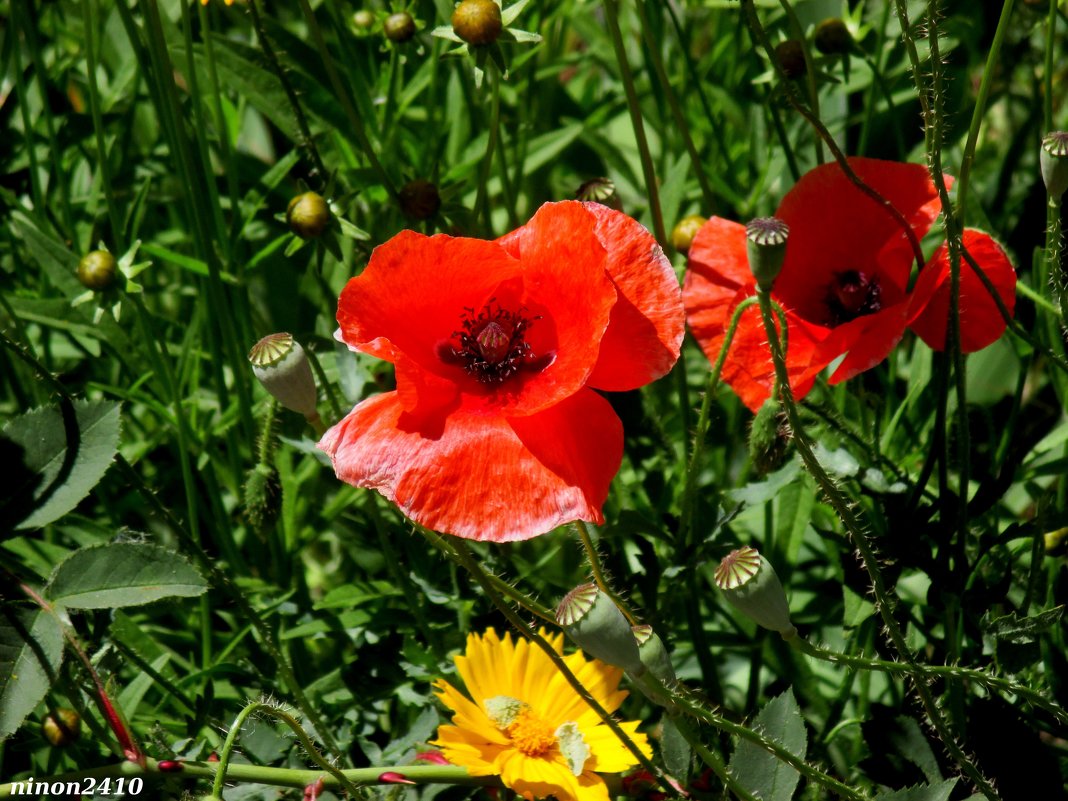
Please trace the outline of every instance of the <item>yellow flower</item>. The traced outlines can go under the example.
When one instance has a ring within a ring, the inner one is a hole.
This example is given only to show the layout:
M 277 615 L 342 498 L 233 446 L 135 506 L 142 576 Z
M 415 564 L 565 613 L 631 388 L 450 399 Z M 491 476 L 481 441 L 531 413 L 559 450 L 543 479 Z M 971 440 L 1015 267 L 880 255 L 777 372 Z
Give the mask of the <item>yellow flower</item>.
M 232 5 L 236 1 L 234 0 L 224 0 L 226 5 L 228 6 Z M 206 5 L 208 4 L 210 0 L 200 0 L 200 1 L 202 5 Z
M 455 664 L 471 699 L 441 679 L 434 684 L 439 699 L 454 712 L 451 725 L 439 726 L 437 744 L 449 761 L 476 776 L 499 775 L 504 785 L 529 800 L 553 796 L 560 801 L 609 801 L 608 790 L 600 773 L 620 773 L 638 764 L 635 758 L 569 684 L 540 647 L 523 639 L 515 643 L 507 632 L 502 641 L 492 628 L 483 635 L 469 634 L 465 656 L 455 656 Z M 592 695 L 609 712 L 616 711 L 628 693 L 617 688 L 623 671 L 577 652 L 563 658 L 566 664 Z M 637 733 L 638 720 L 619 724 L 646 756 L 652 755 L 645 735 Z M 563 654 L 563 635 L 546 636 L 558 654 Z

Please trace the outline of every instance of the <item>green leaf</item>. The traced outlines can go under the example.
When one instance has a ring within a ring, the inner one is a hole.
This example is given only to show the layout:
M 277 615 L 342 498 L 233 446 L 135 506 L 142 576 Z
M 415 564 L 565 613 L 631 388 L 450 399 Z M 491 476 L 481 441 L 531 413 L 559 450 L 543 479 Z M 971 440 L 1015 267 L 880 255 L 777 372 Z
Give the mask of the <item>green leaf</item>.
M 0 518 L 10 519 L 14 528 L 40 527 L 52 522 L 73 509 L 101 479 L 117 453 L 120 422 L 120 405 L 114 402 L 77 400 L 72 403 L 35 409 L 9 421 L 0 434 L 0 448 L 10 452 L 6 458 L 8 478 L 0 502 Z
M 665 766 L 669 774 L 681 784 L 685 785 L 689 778 L 692 754 L 692 750 L 689 744 L 680 732 L 671 718 L 665 717 L 662 724 L 661 751 Z
M 171 549 L 144 543 L 124 542 L 90 546 L 76 551 L 57 566 L 46 590 L 46 596 L 58 604 L 77 609 L 94 609 L 136 606 L 171 597 L 190 597 L 202 595 L 208 588 L 207 582 L 191 564 Z
M 847 628 L 856 627 L 871 616 L 875 611 L 874 605 L 864 598 L 843 585 L 844 605 L 844 612 L 843 625 Z
M 953 778 L 933 785 L 919 785 L 909 788 L 878 793 L 874 796 L 873 801 L 947 801 L 958 779 Z
M 754 743 L 741 740 L 731 759 L 729 767 L 731 773 L 740 784 L 763 801 L 789 801 L 798 785 L 800 776 L 797 770 L 783 762 Z M 780 745 L 800 759 L 804 759 L 807 749 L 807 735 L 800 711 L 791 689 L 787 689 L 783 694 L 769 701 L 756 717 L 752 727 Z
M 1065 606 L 1059 606 L 1029 617 L 1020 618 L 1014 613 L 991 620 L 983 620 L 986 631 L 996 639 L 1016 643 L 1026 643 L 1034 641 L 1038 635 L 1042 634 L 1060 621 L 1064 617 Z
M 0 741 L 18 729 L 24 719 L 46 695 L 61 664 L 63 653 L 63 636 L 59 621 L 55 615 L 38 610 L 18 611 L 8 604 L 0 612 Z

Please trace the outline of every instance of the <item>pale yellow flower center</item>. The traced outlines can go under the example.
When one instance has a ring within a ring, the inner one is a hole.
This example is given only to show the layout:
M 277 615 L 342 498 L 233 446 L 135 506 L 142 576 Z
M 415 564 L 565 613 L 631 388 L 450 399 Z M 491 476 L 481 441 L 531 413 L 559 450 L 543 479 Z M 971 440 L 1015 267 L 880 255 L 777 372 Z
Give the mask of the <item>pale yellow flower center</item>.
M 541 756 L 556 745 L 556 735 L 553 727 L 535 714 L 530 708 L 526 706 L 506 728 L 505 732 L 510 739 L 514 747 L 526 756 L 534 757 Z

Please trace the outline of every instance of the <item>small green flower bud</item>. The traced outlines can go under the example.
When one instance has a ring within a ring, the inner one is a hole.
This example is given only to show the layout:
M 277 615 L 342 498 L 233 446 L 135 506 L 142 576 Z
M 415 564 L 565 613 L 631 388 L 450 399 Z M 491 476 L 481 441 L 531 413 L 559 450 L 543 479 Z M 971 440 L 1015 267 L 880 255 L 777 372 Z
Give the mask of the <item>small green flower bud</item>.
M 698 215 L 689 215 L 678 222 L 672 231 L 671 236 L 671 242 L 675 249 L 683 254 L 687 253 L 697 233 L 708 221 L 705 217 Z
M 370 11 L 366 9 L 359 9 L 353 13 L 352 22 L 357 29 L 366 31 L 372 27 L 375 21 L 374 14 Z
M 803 77 L 807 70 L 803 47 L 800 41 L 791 39 L 782 42 L 774 48 L 775 57 L 786 77 L 790 79 L 795 79 Z
M 405 184 L 399 191 L 399 198 L 402 211 L 407 216 L 415 220 L 425 220 L 434 216 L 441 207 L 441 199 L 438 189 L 431 181 L 416 179 Z
M 410 14 L 406 12 L 398 12 L 387 17 L 383 24 L 383 30 L 386 38 L 393 42 L 398 44 L 410 41 L 416 35 L 416 25 L 414 20 Z
M 784 262 L 789 229 L 785 222 L 774 217 L 752 219 L 746 226 L 748 259 L 750 268 L 761 290 L 765 292 L 770 292 Z
M 276 333 L 262 338 L 250 351 L 248 360 L 252 363 L 254 374 L 267 391 L 285 407 L 310 419 L 319 417 L 316 408 L 317 392 L 315 383 L 304 349 L 287 333 Z
M 749 443 L 750 458 L 759 473 L 764 475 L 781 467 L 785 461 L 788 453 L 790 431 L 785 417 L 777 400 L 769 398 L 760 408 L 753 420 L 750 432 Z
M 785 639 L 793 636 L 797 632 L 790 620 L 789 606 L 781 584 L 771 564 L 752 547 L 746 546 L 730 553 L 721 562 L 715 572 L 715 582 L 731 604 L 765 628 L 779 632 Z
M 1054 557 L 1060 557 L 1068 554 L 1068 527 L 1064 527 L 1044 534 L 1044 549 L 1047 556 Z
M 814 45 L 819 52 L 826 55 L 842 54 L 847 52 L 852 48 L 853 38 L 845 22 L 839 18 L 829 18 L 824 20 L 817 26 L 814 36 Z
M 501 8 L 492 0 L 463 0 L 454 10 L 451 20 L 454 33 L 461 39 L 471 45 L 480 46 L 489 44 L 495 41 L 501 33 L 503 26 Z
M 632 627 L 632 631 L 638 646 L 640 659 L 649 672 L 661 682 L 670 685 L 676 681 L 676 675 L 667 650 L 662 641 L 650 625 L 641 625 Z
M 277 519 L 281 510 L 282 489 L 280 476 L 276 467 L 272 464 L 258 463 L 249 471 L 244 489 L 245 513 L 251 527 L 258 535 L 263 535 Z
M 77 269 L 77 277 L 81 284 L 91 290 L 98 292 L 108 289 L 115 281 L 118 270 L 116 260 L 112 254 L 105 250 L 95 250 L 85 255 L 79 262 Z
M 289 227 L 296 235 L 303 239 L 311 239 L 319 237 L 325 230 L 331 219 L 331 212 L 325 200 L 318 194 L 314 192 L 306 192 L 293 198 L 288 205 L 286 216 Z
M 584 182 L 578 189 L 575 196 L 579 201 L 588 202 L 596 202 L 609 207 L 618 211 L 622 211 L 622 206 L 616 191 L 615 183 L 610 179 L 605 177 L 597 177 Z
M 1059 199 L 1068 189 L 1068 131 L 1050 132 L 1043 140 L 1040 155 L 1040 163 L 1041 173 L 1048 192 L 1051 197 Z
M 81 725 L 81 719 L 77 712 L 68 708 L 57 708 L 53 713 L 49 713 L 44 719 L 42 725 L 42 732 L 45 738 L 53 747 L 64 747 L 70 745 L 80 737 Z
M 576 587 L 563 598 L 556 612 L 556 620 L 572 640 L 582 649 L 596 658 L 640 676 L 645 670 L 640 656 L 637 642 L 625 617 L 613 601 L 594 584 L 588 583 Z

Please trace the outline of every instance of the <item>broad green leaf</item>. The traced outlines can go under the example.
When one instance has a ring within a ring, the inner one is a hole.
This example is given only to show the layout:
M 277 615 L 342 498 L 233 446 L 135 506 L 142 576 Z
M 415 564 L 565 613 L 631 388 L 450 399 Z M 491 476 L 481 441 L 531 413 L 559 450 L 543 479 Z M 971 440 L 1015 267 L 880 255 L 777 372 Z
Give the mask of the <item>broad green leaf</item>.
M 665 717 L 662 724 L 661 753 L 668 773 L 681 784 L 685 785 L 689 778 L 692 754 L 692 750 L 688 742 L 679 731 L 673 720 L 669 717 Z
M 757 745 L 746 741 L 740 741 L 730 761 L 730 772 L 740 784 L 763 801 L 789 801 L 798 785 L 800 776 L 798 771 Z M 803 719 L 792 691 L 788 689 L 785 693 L 769 701 L 753 721 L 752 727 L 780 745 L 800 759 L 804 759 L 807 751 L 807 735 Z
M 145 543 L 124 542 L 86 547 L 75 552 L 58 565 L 46 590 L 46 595 L 57 604 L 76 609 L 93 609 L 137 606 L 170 597 L 190 597 L 202 595 L 208 588 L 207 582 L 191 564 L 171 549 Z
M 4 494 L 0 495 L 0 515 L 17 528 L 40 527 L 52 522 L 73 509 L 101 479 L 117 453 L 120 423 L 120 405 L 114 402 L 77 400 L 70 404 L 35 409 L 9 421 L 0 434 L 0 448 L 11 452 L 5 458 L 7 478 Z
M 0 741 L 16 731 L 26 717 L 46 695 L 61 664 L 63 653 L 63 634 L 56 615 L 37 610 L 17 611 L 9 605 L 0 610 Z
M 875 612 L 875 608 L 872 603 L 843 585 L 844 605 L 844 612 L 843 625 L 848 628 L 856 627 Z
M 947 801 L 958 779 L 953 778 L 933 785 L 919 785 L 904 789 L 879 793 L 874 796 L 873 801 Z

